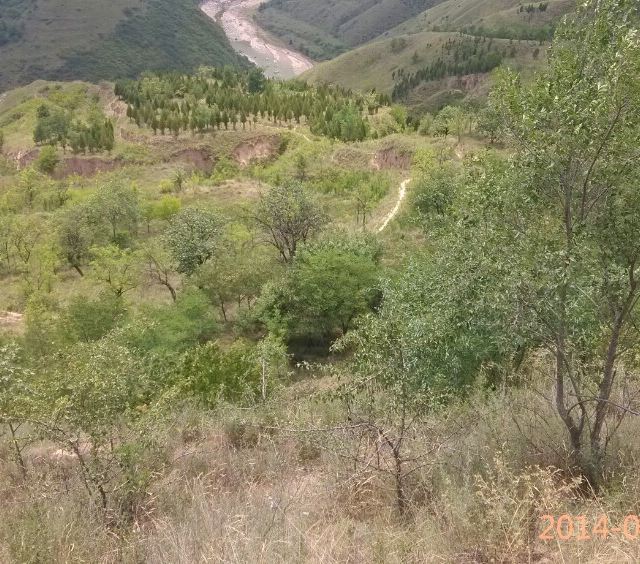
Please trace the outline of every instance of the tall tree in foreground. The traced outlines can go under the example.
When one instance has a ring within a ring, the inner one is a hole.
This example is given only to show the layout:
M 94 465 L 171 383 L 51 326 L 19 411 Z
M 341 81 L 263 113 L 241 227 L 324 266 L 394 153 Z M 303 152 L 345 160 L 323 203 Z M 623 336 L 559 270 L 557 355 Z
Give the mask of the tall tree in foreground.
M 300 244 L 306 242 L 322 228 L 327 222 L 327 218 L 316 203 L 312 200 L 299 183 L 290 183 L 284 185 L 271 188 L 268 193 L 261 198 L 254 216 L 255 221 L 260 229 L 264 234 L 267 242 L 276 248 L 285 263 L 290 263 L 293 259 Z
M 518 151 L 512 162 L 513 183 L 522 198 L 525 220 L 520 239 L 525 242 L 519 253 L 522 273 L 519 291 L 524 309 L 532 315 L 530 328 L 535 338 L 553 354 L 555 369 L 555 407 L 567 430 L 574 454 L 586 477 L 596 487 L 601 480 L 607 445 L 617 427 L 616 420 L 630 411 L 630 405 L 616 393 L 616 386 L 634 370 L 638 339 L 637 306 L 640 295 L 640 188 L 638 184 L 640 148 L 640 38 L 638 5 L 634 0 L 591 0 L 559 28 L 551 50 L 548 70 L 529 86 L 523 86 L 516 74 L 505 72 L 495 93 L 511 139 L 515 141 Z

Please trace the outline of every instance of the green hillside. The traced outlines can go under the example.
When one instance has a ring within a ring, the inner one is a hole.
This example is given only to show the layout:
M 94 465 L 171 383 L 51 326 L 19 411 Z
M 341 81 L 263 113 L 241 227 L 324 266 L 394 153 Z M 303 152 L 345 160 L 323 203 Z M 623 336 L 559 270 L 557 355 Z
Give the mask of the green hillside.
M 524 2 L 520 0 L 475 0 L 463 2 L 459 0 L 445 0 L 445 1 L 404 22 L 390 33 L 395 34 L 415 33 L 428 30 L 435 31 L 461 31 L 468 33 L 494 37 L 520 39 L 540 39 L 547 40 L 551 37 L 555 25 L 559 18 L 574 8 L 576 3 L 572 0 L 552 0 L 540 2 Z
M 313 58 L 321 60 L 330 58 L 377 37 L 405 21 L 421 13 L 426 9 L 438 4 L 441 0 L 329 0 L 325 2 L 315 2 L 311 0 L 271 0 L 261 6 L 257 14 L 258 24 L 284 39 L 297 49 Z
M 309 72 L 310 80 L 269 78 L 257 67 L 203 66 L 192 72 L 144 72 L 138 77 L 96 82 L 38 79 L 0 94 L 0 564 L 436 564 L 616 564 L 640 562 L 640 6 L 638 0 L 588 0 L 555 26 L 552 40 L 490 37 L 489 27 L 460 32 L 468 24 L 488 26 L 489 16 L 454 18 L 459 30 L 393 30 Z M 148 0 L 119 19 L 112 2 L 111 30 L 57 59 L 57 70 L 137 72 L 141 65 L 189 64 L 199 28 L 185 26 L 186 2 Z M 246 19 L 260 0 L 211 0 L 208 13 L 228 8 L 222 23 L 231 43 L 269 52 L 284 67 L 303 63 Z M 62 0 L 0 0 L 0 39 L 5 47 L 21 45 L 44 2 L 63 5 Z M 460 0 L 450 8 L 480 8 L 485 0 Z M 515 13 L 551 17 L 536 4 Z M 176 50 L 156 48 L 172 41 Z
M 449 103 L 461 100 L 468 96 L 484 96 L 489 88 L 488 73 L 503 63 L 525 72 L 539 65 L 545 54 L 545 43 L 552 37 L 555 25 L 561 17 L 575 7 L 573 0 L 526 3 L 516 0 L 453 0 L 422 2 L 367 1 L 322 5 L 306 0 L 271 0 L 258 14 L 258 21 L 274 33 L 315 57 L 336 56 L 332 60 L 321 63 L 304 76 L 314 83 L 335 83 L 354 89 L 383 91 L 418 111 L 435 111 Z
M 435 111 L 447 104 L 470 95 L 475 97 L 485 95 L 489 87 L 488 72 L 502 64 L 525 71 L 537 65 L 545 55 L 537 42 L 475 37 L 454 32 L 425 32 L 384 39 L 369 43 L 327 62 L 318 65 L 303 76 L 313 83 L 335 83 L 352 89 L 363 90 L 375 89 L 393 95 L 395 99 L 406 103 L 413 109 L 421 111 Z
M 195 0 L 112 0 L 105 2 L 94 0 L 0 0 L 0 91 L 38 79 L 80 79 L 97 81 L 125 76 L 134 76 L 147 69 L 192 69 L 202 65 L 247 64 L 232 49 L 222 30 L 201 13 Z

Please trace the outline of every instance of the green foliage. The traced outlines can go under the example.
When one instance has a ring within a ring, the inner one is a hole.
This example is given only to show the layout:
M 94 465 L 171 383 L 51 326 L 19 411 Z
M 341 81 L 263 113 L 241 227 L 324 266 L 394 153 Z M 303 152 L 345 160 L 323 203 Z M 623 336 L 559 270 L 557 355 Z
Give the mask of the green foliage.
M 83 267 L 90 261 L 90 249 L 94 243 L 95 237 L 90 224 L 88 211 L 87 207 L 80 205 L 76 205 L 62 212 L 59 217 L 57 230 L 58 238 L 58 246 L 62 255 L 70 265 L 82 276 L 84 276 Z
M 503 73 L 495 94 L 499 112 L 505 116 L 505 125 L 517 148 L 510 180 L 511 188 L 520 199 L 514 244 L 503 248 L 503 260 L 511 260 L 521 273 L 518 289 L 528 307 L 530 333 L 548 344 L 556 361 L 556 409 L 566 427 L 575 455 L 591 483 L 597 485 L 601 478 L 603 455 L 609 440 L 604 431 L 608 417 L 609 399 L 614 391 L 620 364 L 625 364 L 626 353 L 638 337 L 634 320 L 638 295 L 637 274 L 639 214 L 636 179 L 638 173 L 637 142 L 640 125 L 640 46 L 636 38 L 640 21 L 635 3 L 624 0 L 589 1 L 557 31 L 549 59 L 549 69 L 526 87 L 514 73 Z M 586 398 L 596 394 L 598 400 L 586 406 Z
M 150 306 L 144 307 L 138 316 L 131 324 L 123 329 L 123 338 L 124 342 L 133 344 L 139 350 L 161 354 L 173 354 L 184 351 L 211 338 L 217 333 L 218 325 L 210 302 L 203 292 L 193 288 L 189 288 L 178 295 L 176 301 L 170 305 Z
M 64 331 L 64 339 L 73 343 L 78 342 L 87 343 L 100 340 L 121 324 L 126 316 L 126 309 L 122 301 L 117 296 L 110 292 L 106 292 L 93 299 L 85 296 L 75 296 L 61 313 L 61 331 Z
M 463 181 L 461 173 L 453 163 L 449 162 L 437 163 L 434 153 L 421 154 L 416 161 L 416 171 L 417 175 L 412 184 L 412 197 L 413 203 L 417 210 L 432 227 L 437 227 L 433 224 L 440 218 L 447 218 L 451 214 L 453 205 L 456 200 L 456 193 Z
M 0 425 L 13 424 L 18 425 L 24 422 L 28 415 L 30 398 L 33 393 L 32 389 L 34 373 L 25 366 L 23 350 L 15 343 L 0 344 Z
M 138 81 L 120 81 L 116 83 L 115 94 L 128 103 L 127 116 L 139 126 L 146 126 L 161 134 L 170 133 L 177 137 L 182 131 L 200 132 L 229 129 L 230 123 L 235 130 L 239 121 L 243 128 L 266 117 L 276 123 L 300 123 L 305 117 L 313 132 L 346 141 L 362 140 L 368 136 L 368 123 L 362 114 L 366 103 L 376 108 L 386 102 L 386 97 L 373 94 L 366 97 L 338 87 L 325 85 L 313 87 L 298 80 L 284 82 L 257 78 L 256 71 L 240 72 L 226 68 L 213 68 L 205 67 L 195 76 L 175 74 L 149 75 Z
M 258 227 L 263 233 L 267 242 L 276 248 L 284 262 L 288 263 L 292 261 L 300 244 L 306 242 L 316 235 L 328 221 L 327 217 L 299 183 L 293 182 L 279 186 L 272 187 L 267 194 L 261 197 L 254 215 L 254 219 Z
M 91 264 L 91 277 L 98 282 L 105 284 L 107 288 L 115 297 L 120 298 L 127 293 L 137 288 L 141 283 L 142 266 L 140 253 L 111 244 L 105 247 L 94 247 L 90 250 L 93 257 Z
M 223 241 L 220 247 L 221 251 L 213 256 L 199 268 L 193 277 L 193 283 L 210 297 L 212 302 L 218 305 L 224 320 L 228 321 L 228 307 L 231 303 L 240 310 L 244 307 L 251 309 L 255 301 L 260 294 L 263 285 L 272 277 L 277 266 L 271 256 L 265 255 L 263 247 L 253 247 L 246 241 L 232 241 Z
M 253 348 L 247 344 L 238 341 L 229 349 L 222 349 L 218 344 L 211 342 L 195 348 L 185 354 L 180 364 L 180 382 L 186 392 L 192 394 L 204 405 L 208 407 L 214 407 L 222 401 L 229 401 L 237 403 L 247 403 L 256 399 L 259 395 L 261 387 L 261 374 L 259 364 L 256 360 Z
M 402 100 L 414 89 L 422 83 L 439 80 L 448 76 L 460 76 L 478 73 L 486 73 L 500 66 L 507 54 L 506 51 L 501 50 L 499 45 L 483 37 L 468 38 L 464 36 L 460 38 L 452 38 L 442 44 L 439 57 L 425 67 L 414 72 L 406 72 L 404 68 L 394 72 L 396 83 L 393 89 L 392 96 L 393 100 Z M 511 56 L 516 56 L 514 52 Z
M 97 449 L 109 442 L 114 422 L 137 418 L 140 413 L 136 408 L 142 405 L 147 392 L 148 380 L 138 359 L 132 351 L 116 342 L 111 335 L 95 342 L 78 344 L 65 351 L 54 367 L 48 372 L 39 388 L 44 411 L 57 427 L 49 429 L 51 436 L 63 441 L 67 434 L 72 437 L 81 432 L 87 434 L 92 442 L 91 449 Z
M 481 111 L 478 117 L 477 130 L 488 138 L 490 143 L 493 144 L 497 141 L 504 126 L 504 117 L 492 102 L 491 102 Z
M 316 134 L 326 135 L 326 136 L 346 142 L 350 142 L 361 141 L 367 138 L 369 134 L 369 125 L 367 120 L 362 116 L 362 112 L 356 107 L 352 105 L 347 105 L 334 112 L 335 111 L 328 110 L 323 114 L 311 119 L 311 131 Z
M 116 178 L 99 187 L 87 202 L 87 208 L 88 220 L 95 229 L 103 226 L 109 230 L 112 243 L 118 243 L 123 235 L 129 236 L 136 231 L 140 215 L 140 209 L 137 191 L 132 187 L 127 186 L 123 179 Z
M 41 172 L 47 174 L 52 174 L 59 162 L 59 158 L 55 147 L 49 145 L 42 148 L 35 163 L 35 167 Z
M 379 248 L 374 241 L 364 238 L 342 237 L 338 236 L 307 245 L 302 248 L 282 281 L 270 287 L 262 298 L 259 306 L 267 326 L 271 328 L 280 327 L 290 340 L 330 340 L 339 334 L 345 334 L 351 327 L 358 316 L 371 310 L 377 300 Z
M 165 221 L 170 219 L 180 211 L 182 206 L 180 199 L 172 196 L 164 196 L 159 201 L 155 202 L 153 206 L 152 217 L 158 219 L 165 220 Z
M 165 244 L 172 254 L 178 266 L 178 271 L 184 274 L 191 275 L 202 265 L 214 255 L 220 236 L 222 224 L 222 220 L 218 214 L 210 211 L 193 208 L 185 208 L 172 217 L 164 236 Z

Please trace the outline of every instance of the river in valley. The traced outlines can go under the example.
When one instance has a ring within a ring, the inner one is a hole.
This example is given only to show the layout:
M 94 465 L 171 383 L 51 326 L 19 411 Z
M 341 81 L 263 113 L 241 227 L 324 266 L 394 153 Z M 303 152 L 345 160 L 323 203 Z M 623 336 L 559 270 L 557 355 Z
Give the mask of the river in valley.
M 231 44 L 237 52 L 245 56 L 258 66 L 264 69 L 265 75 L 271 78 L 279 78 L 288 79 L 299 75 L 313 66 L 313 61 L 305 56 L 281 45 L 258 27 L 252 17 L 253 12 L 264 0 L 206 0 L 201 5 L 201 10 L 209 17 L 221 25 Z

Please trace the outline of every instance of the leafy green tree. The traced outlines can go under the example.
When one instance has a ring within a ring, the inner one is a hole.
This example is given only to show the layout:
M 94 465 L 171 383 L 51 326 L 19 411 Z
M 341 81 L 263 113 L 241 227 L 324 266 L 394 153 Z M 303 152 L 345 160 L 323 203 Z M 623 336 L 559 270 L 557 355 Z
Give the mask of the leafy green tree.
M 203 264 L 214 255 L 219 241 L 223 222 L 220 216 L 215 212 L 194 208 L 184 208 L 171 219 L 163 240 L 177 264 L 179 272 L 190 276 Z
M 27 298 L 35 293 L 51 293 L 55 279 L 55 273 L 58 262 L 58 254 L 56 249 L 48 242 L 41 242 L 34 246 L 27 262 L 23 264 L 20 270 L 20 276 L 23 293 Z
M 79 343 L 59 355 L 56 363 L 47 369 L 40 379 L 38 390 L 40 402 L 37 426 L 45 436 L 73 454 L 78 463 L 79 473 L 89 496 L 104 510 L 108 509 L 110 491 L 109 484 L 113 477 L 118 458 L 113 455 L 117 429 L 122 437 L 122 430 L 140 418 L 144 411 L 143 407 L 148 397 L 149 381 L 140 361 L 129 349 L 118 342 L 115 335 L 109 335 L 95 342 Z
M 193 287 L 187 287 L 177 295 L 177 299 L 169 305 L 150 305 L 140 308 L 137 315 L 129 325 L 125 326 L 121 332 L 122 336 L 122 342 L 146 353 L 150 353 L 171 356 L 181 353 L 197 345 L 208 341 L 218 333 L 218 324 L 211 303 L 204 293 Z
M 83 267 L 89 263 L 91 256 L 90 251 L 94 238 L 88 219 L 88 212 L 85 206 L 80 205 L 76 205 L 63 212 L 60 216 L 57 231 L 58 235 L 58 246 L 62 255 L 70 266 L 75 269 L 80 276 L 84 276 Z
M 592 0 L 579 8 L 578 13 L 557 29 L 546 71 L 526 87 L 514 73 L 504 72 L 497 88 L 498 110 L 505 116 L 506 128 L 517 149 L 509 182 L 519 201 L 518 245 L 509 258 L 520 272 L 518 288 L 535 339 L 551 353 L 555 364 L 555 406 L 567 432 L 577 462 L 593 486 L 601 483 L 607 446 L 618 425 L 610 421 L 613 416 L 623 417 L 628 409 L 623 396 L 616 395 L 625 373 L 633 364 L 637 340 L 637 303 L 640 298 L 639 267 L 640 198 L 637 187 L 638 167 L 638 137 L 640 130 L 640 44 L 637 40 L 639 21 L 636 3 L 625 0 Z
M 430 135 L 434 126 L 434 117 L 430 113 L 426 113 L 420 120 L 420 124 L 418 128 L 418 131 L 421 135 L 426 136 Z
M 397 104 L 392 106 L 390 112 L 392 117 L 400 129 L 400 131 L 404 131 L 407 126 L 407 121 L 408 115 L 406 107 Z
M 169 292 L 174 303 L 177 299 L 176 284 L 178 265 L 166 247 L 159 241 L 150 241 L 145 244 L 141 251 L 141 255 L 144 261 L 144 272 L 152 283 L 161 285 L 169 291 Z
M 314 339 L 329 340 L 339 334 L 345 334 L 352 326 L 358 316 L 371 310 L 378 298 L 378 248 L 366 239 L 355 238 L 349 241 L 339 237 L 304 246 L 301 250 L 281 283 L 271 287 L 260 300 L 268 326 L 279 319 L 289 339 Z
M 140 215 L 140 208 L 138 194 L 134 188 L 126 186 L 123 180 L 115 179 L 100 187 L 87 202 L 88 210 L 88 217 L 92 224 L 96 226 L 104 225 L 108 226 L 112 243 L 118 242 L 119 231 L 124 230 L 129 234 L 136 231 Z
M 47 228 L 47 224 L 42 217 L 33 214 L 24 216 L 16 216 L 11 223 L 9 240 L 10 250 L 16 262 L 24 267 L 28 264 L 37 245 L 43 241 Z
M 250 93 L 260 93 L 264 91 L 266 84 L 266 80 L 263 71 L 258 68 L 256 69 L 252 69 L 249 73 L 247 88 Z
M 281 380 L 287 375 L 288 361 L 288 357 L 286 345 L 279 336 L 270 333 L 258 343 L 256 347 L 255 356 L 260 368 L 261 376 L 261 395 L 262 401 L 266 401 L 268 391 L 274 381 Z
M 19 435 L 20 428 L 27 423 L 32 406 L 31 400 L 33 393 L 32 389 L 34 377 L 33 372 L 24 366 L 21 350 L 15 342 L 0 346 L 0 426 L 5 426 L 9 431 L 15 461 L 25 479 L 27 475 L 27 467 L 23 456 L 24 442 Z
M 112 244 L 105 247 L 94 247 L 90 250 L 93 257 L 91 264 L 91 277 L 97 281 L 103 283 L 115 296 L 119 298 L 140 286 L 142 270 L 142 258 L 139 252 L 135 252 L 129 249 L 122 249 Z
M 263 286 L 274 274 L 278 267 L 273 258 L 265 254 L 263 248 L 256 248 L 245 242 L 232 241 L 223 242 L 221 250 L 198 269 L 193 278 L 193 283 L 210 297 L 213 303 L 218 305 L 225 322 L 229 320 L 228 311 L 230 303 L 237 305 L 238 313 L 245 307 L 251 309 Z
M 60 330 L 64 332 L 65 340 L 74 343 L 79 342 L 88 343 L 102 339 L 123 322 L 126 316 L 126 310 L 122 300 L 110 292 L 105 292 L 94 298 L 89 298 L 85 296 L 75 296 L 64 309 L 61 314 L 62 326 Z
M 47 174 L 52 174 L 59 162 L 59 158 L 55 147 L 48 145 L 41 149 L 35 164 L 36 168 L 41 172 Z
M 36 144 L 46 144 L 66 146 L 67 142 L 67 137 L 71 119 L 67 113 L 59 109 L 49 110 L 46 106 L 42 106 L 38 109 L 36 126 L 34 132 L 34 140 Z
M 452 106 L 446 106 L 440 110 L 440 111 L 435 118 L 433 125 L 434 134 L 444 136 L 442 137 L 447 137 L 453 129 L 453 123 L 458 115 L 458 112 L 456 108 Z
M 477 127 L 479 132 L 487 137 L 492 145 L 497 141 L 503 126 L 504 119 L 494 104 L 490 103 L 479 114 Z
M 254 215 L 254 220 L 264 236 L 267 243 L 275 247 L 285 263 L 290 263 L 293 259 L 300 244 L 309 240 L 320 231 L 328 221 L 327 217 L 305 191 L 300 183 L 291 183 L 271 188 L 260 200 Z

